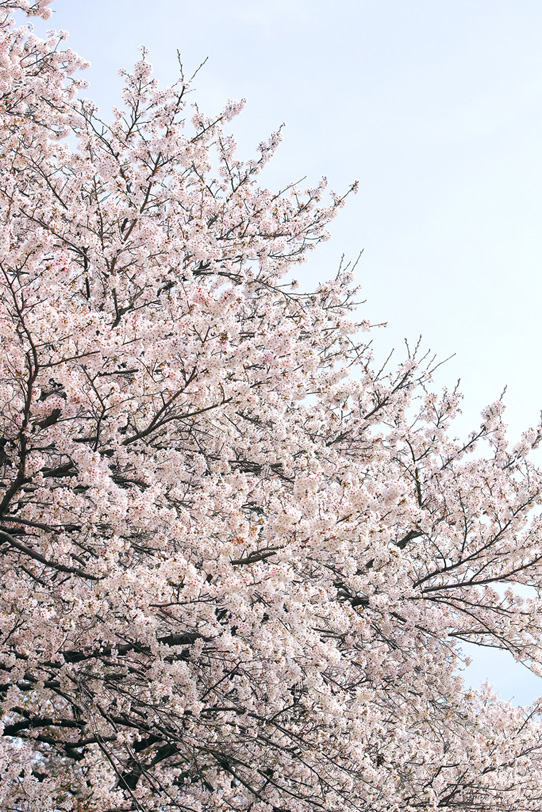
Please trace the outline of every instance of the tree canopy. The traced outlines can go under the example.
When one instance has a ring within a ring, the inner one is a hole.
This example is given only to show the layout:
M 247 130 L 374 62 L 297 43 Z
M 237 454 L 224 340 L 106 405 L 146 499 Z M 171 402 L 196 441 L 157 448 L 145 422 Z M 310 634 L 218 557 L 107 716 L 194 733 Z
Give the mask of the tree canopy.
M 541 732 L 536 708 L 513 708 L 490 692 L 467 690 L 460 675 L 462 641 L 503 649 L 535 671 L 541 668 L 541 474 L 529 457 L 541 438 L 540 427 L 526 432 L 515 446 L 507 442 L 500 401 L 487 408 L 477 431 L 459 441 L 452 426 L 461 401 L 457 391 L 433 392 L 433 360 L 414 347 L 395 371 L 375 365 L 357 307 L 353 269 L 345 263 L 330 281 L 304 293 L 293 278 L 345 200 L 319 186 L 269 191 L 258 176 L 279 145 L 280 132 L 262 142 L 254 159 L 240 161 L 228 125 L 243 105 L 229 102 L 220 115 L 206 116 L 192 103 L 188 78 L 161 90 L 145 55 L 125 77 L 123 104 L 105 124 L 90 101 L 81 101 L 83 61 L 53 32 L 44 41 L 12 19 L 14 9 L 48 17 L 50 0 L 0 0 L 0 704 L 0 806 L 18 812 L 119 812 L 123 810 L 211 812 L 413 812 L 417 810 L 539 810 L 541 799 Z

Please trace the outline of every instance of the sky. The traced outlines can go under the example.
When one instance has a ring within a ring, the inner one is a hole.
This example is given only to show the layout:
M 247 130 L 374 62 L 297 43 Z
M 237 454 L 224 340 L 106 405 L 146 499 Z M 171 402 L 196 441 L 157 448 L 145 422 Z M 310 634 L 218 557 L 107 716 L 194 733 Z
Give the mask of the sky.
M 96 101 L 104 118 L 120 98 L 119 67 L 131 68 L 144 44 L 159 82 L 170 83 L 178 77 L 178 50 L 188 75 L 207 59 L 196 80 L 194 99 L 206 114 L 220 111 L 227 99 L 247 98 L 247 107 L 233 125 L 241 157 L 251 158 L 259 142 L 285 122 L 284 141 L 263 179 L 273 189 L 304 177 L 311 186 L 324 174 L 335 191 L 342 192 L 357 178 L 361 187 L 331 226 L 332 236 L 305 265 L 303 284 L 307 287 L 334 274 L 342 255 L 351 260 L 364 251 L 356 272 L 364 297 L 363 318 L 389 325 L 374 332 L 375 349 L 381 357 L 395 346 L 397 360 L 402 357 L 405 338 L 414 343 L 418 337 L 441 359 L 454 355 L 440 370 L 438 384 L 452 386 L 460 379 L 465 402 L 458 430 L 465 433 L 476 426 L 482 408 L 505 393 L 511 437 L 538 421 L 542 405 L 542 381 L 539 358 L 542 341 L 542 161 L 540 157 L 542 126 L 542 2 L 536 0 L 241 0 L 55 0 L 53 18 L 36 30 L 55 28 L 70 31 L 69 45 L 91 62 L 88 95 Z M 465 676 L 476 685 L 487 676 L 504 698 L 527 703 L 542 694 L 542 682 L 499 652 L 477 657 Z

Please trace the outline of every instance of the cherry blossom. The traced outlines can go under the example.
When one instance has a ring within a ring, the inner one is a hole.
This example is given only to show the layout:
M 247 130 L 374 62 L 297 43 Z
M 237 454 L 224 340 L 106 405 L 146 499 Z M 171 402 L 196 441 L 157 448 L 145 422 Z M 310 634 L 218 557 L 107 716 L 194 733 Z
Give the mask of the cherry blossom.
M 85 61 L 64 46 L 63 32 L 43 40 L 11 18 L 13 10 L 48 18 L 50 1 L 0 0 L 0 546 L 3 590 L 0 595 L 0 808 L 24 812 L 158 810 L 281 812 L 410 812 L 436 809 L 539 810 L 542 735 L 537 708 L 514 708 L 486 689 L 470 691 L 461 678 L 462 642 L 503 649 L 541 674 L 542 475 L 531 460 L 542 430 L 532 429 L 509 445 L 501 401 L 488 406 L 472 435 L 457 440 L 453 425 L 462 403 L 457 391 L 436 392 L 431 379 L 437 364 L 415 346 L 395 371 L 375 364 L 356 305 L 355 268 L 343 263 L 334 279 L 306 293 L 295 279 L 347 196 L 326 193 L 327 183 L 274 191 L 261 187 L 258 175 L 280 145 L 280 131 L 259 145 L 254 159 L 240 160 L 229 128 L 244 104 L 229 101 L 217 116 L 205 116 L 191 99 L 192 80 L 183 75 L 171 89 L 158 87 L 145 52 L 125 81 L 122 103 L 106 124 L 83 94 Z

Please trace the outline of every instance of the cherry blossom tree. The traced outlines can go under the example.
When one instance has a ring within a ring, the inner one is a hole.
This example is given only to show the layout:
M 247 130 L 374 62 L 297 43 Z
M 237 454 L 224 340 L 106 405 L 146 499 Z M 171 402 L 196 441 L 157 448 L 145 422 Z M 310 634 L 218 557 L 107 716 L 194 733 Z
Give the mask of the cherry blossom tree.
M 436 364 L 416 346 L 395 372 L 376 366 L 356 311 L 352 269 L 344 264 L 333 280 L 303 294 L 293 278 L 345 200 L 318 187 L 271 192 L 259 185 L 259 175 L 281 140 L 278 132 L 259 146 L 256 159 L 240 161 L 227 126 L 243 105 L 229 103 L 220 115 L 208 118 L 192 102 L 187 78 L 162 91 L 155 82 L 145 55 L 126 76 L 122 107 L 104 124 L 89 101 L 80 102 L 82 61 L 52 32 L 45 41 L 11 19 L 12 10 L 47 17 L 50 0 L 0 0 L 0 563 L 2 575 L 0 630 L 0 807 L 19 812 L 155 810 L 278 812 L 413 812 L 417 810 L 538 810 L 542 801 L 542 737 L 536 708 L 514 708 L 486 690 L 468 691 L 461 680 L 462 641 L 504 649 L 536 672 L 541 668 L 542 580 L 541 474 L 530 459 L 542 430 L 527 431 L 515 446 L 508 445 L 500 401 L 485 410 L 480 427 L 465 440 L 456 440 L 452 424 L 461 403 L 457 391 L 434 392 L 430 379 Z

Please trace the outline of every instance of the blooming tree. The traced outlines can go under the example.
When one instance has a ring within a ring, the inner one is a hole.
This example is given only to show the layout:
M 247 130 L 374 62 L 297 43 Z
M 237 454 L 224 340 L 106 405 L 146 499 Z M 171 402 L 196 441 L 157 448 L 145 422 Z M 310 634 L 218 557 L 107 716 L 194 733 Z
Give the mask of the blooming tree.
M 542 435 L 533 429 L 511 448 L 505 439 L 501 402 L 486 409 L 480 428 L 461 443 L 450 429 L 460 401 L 456 392 L 431 393 L 431 363 L 415 348 L 396 372 L 379 371 L 360 335 L 349 268 L 312 293 L 299 293 L 291 274 L 322 239 L 343 198 L 323 202 L 324 183 L 303 192 L 294 186 L 277 193 L 261 188 L 257 177 L 279 143 L 279 133 L 260 145 L 256 159 L 241 163 L 226 125 L 241 107 L 232 103 L 211 119 L 189 102 L 189 80 L 159 90 L 145 56 L 125 78 L 123 105 L 105 125 L 90 102 L 79 102 L 81 60 L 52 32 L 45 42 L 10 18 L 13 9 L 47 17 L 49 1 L 0 0 L 0 563 L 2 575 L 0 630 L 0 807 L 19 812 L 157 810 L 281 812 L 540 809 L 542 738 L 536 712 L 501 703 L 489 690 L 467 692 L 458 673 L 461 641 L 505 649 L 534 670 L 540 668 L 542 552 L 540 515 L 541 476 L 528 457 Z

